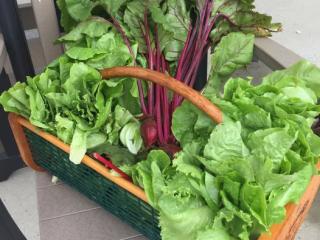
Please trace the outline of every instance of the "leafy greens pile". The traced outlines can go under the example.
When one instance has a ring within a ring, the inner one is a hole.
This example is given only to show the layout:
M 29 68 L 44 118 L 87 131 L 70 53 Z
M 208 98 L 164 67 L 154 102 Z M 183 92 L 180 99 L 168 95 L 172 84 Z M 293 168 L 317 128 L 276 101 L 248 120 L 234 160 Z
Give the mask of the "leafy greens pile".
M 63 55 L 58 61 L 47 68 L 45 72 L 33 78 L 28 78 L 27 83 L 18 83 L 0 96 L 0 102 L 6 111 L 15 112 L 29 119 L 32 124 L 54 134 L 63 141 L 71 145 L 70 160 L 77 164 L 79 164 L 87 150 L 102 144 L 107 143 L 114 145 L 120 145 L 120 135 L 128 134 L 134 134 L 129 142 L 126 137 L 122 139 L 122 144 L 127 147 L 131 152 L 136 153 L 142 145 L 142 140 L 139 132 L 140 126 L 139 122 L 122 104 L 126 97 L 113 98 L 117 95 L 123 94 L 123 89 L 117 85 L 111 82 L 103 81 L 99 72 L 83 63 L 68 63 L 66 58 Z
M 253 87 L 250 79 L 230 78 L 233 73 L 252 61 L 254 36 L 266 36 L 280 28 L 279 24 L 273 24 L 270 17 L 254 12 L 254 0 L 151 0 L 147 1 L 135 0 L 81 0 L 57 0 L 62 13 L 61 22 L 67 33 L 56 41 L 65 45 L 66 52 L 46 68 L 44 72 L 32 78 L 28 78 L 26 83 L 18 83 L 0 96 L 0 102 L 6 111 L 17 113 L 29 119 L 32 124 L 53 134 L 71 146 L 70 160 L 79 164 L 85 153 L 93 151 L 106 154 L 115 164 L 132 177 L 134 183 L 144 188 L 149 202 L 160 214 L 161 235 L 164 240 L 251 239 L 268 230 L 272 224 L 280 222 L 285 218 L 285 205 L 290 202 L 297 202 L 316 171 L 314 166 L 320 153 L 320 139 L 311 131 L 311 125 L 320 111 L 317 101 L 320 95 L 319 77 L 320 70 L 310 63 L 303 61 L 285 70 L 275 72 L 265 77 L 262 84 Z M 117 66 L 140 66 L 172 75 L 192 88 L 202 59 L 212 46 L 210 78 L 203 94 L 221 109 L 224 115 L 223 124 L 217 125 L 198 109 L 175 94 L 159 86 L 128 78 L 102 80 L 99 70 Z M 173 146 L 182 150 L 170 160 Z M 223 94 L 219 93 L 220 86 L 227 80 Z
M 123 145 L 117 150 L 126 152 L 132 158 L 129 153 L 136 154 L 143 145 L 140 133 L 140 124 L 135 115 L 140 113 L 137 98 L 137 87 L 136 80 L 124 78 L 106 81 L 102 80 L 99 69 L 121 65 L 132 65 L 134 61 L 128 49 L 117 32 L 112 26 L 95 19 L 81 23 L 75 30 L 62 37 L 74 47 L 67 49 L 66 53 L 49 65 L 44 72 L 32 78 L 28 77 L 27 83 L 19 83 L 1 95 L 0 102 L 6 111 L 15 112 L 29 119 L 32 124 L 54 134 L 63 141 L 71 145 L 70 160 L 78 165 L 87 151 L 103 143 L 113 146 Z M 84 38 L 92 48 L 84 48 L 80 43 Z
M 258 13 L 254 11 L 254 0 L 245 1 L 241 0 L 221 0 L 217 1 L 209 0 L 122 0 L 118 1 L 108 0 L 86 0 L 82 1 L 66 0 L 58 0 L 62 15 L 61 22 L 64 28 L 72 31 L 58 41 L 65 43 L 68 49 L 67 54 L 78 60 L 88 60 L 90 66 L 100 69 L 110 66 L 109 58 L 115 58 L 111 65 L 121 65 L 116 63 L 118 57 L 110 56 L 106 58 L 92 41 L 92 36 L 81 37 L 79 33 L 83 30 L 97 34 L 100 30 L 88 26 L 88 21 L 96 20 L 109 26 L 114 25 L 134 60 L 133 64 L 168 74 L 192 87 L 195 83 L 201 61 L 211 46 L 213 50 L 221 38 L 231 32 L 253 33 L 258 36 L 268 36 L 270 32 L 280 30 L 281 26 L 271 22 L 271 17 Z M 171 130 L 171 123 L 173 112 L 182 103 L 183 98 L 158 85 L 152 83 L 146 84 L 138 79 L 137 84 L 137 95 L 139 96 L 140 110 L 145 120 L 142 124 L 141 131 L 145 147 L 150 148 L 158 146 L 168 149 L 176 149 L 176 140 Z M 106 46 L 103 39 L 97 46 Z
M 257 237 L 263 232 L 267 232 L 272 224 L 279 223 L 285 219 L 285 205 L 290 202 L 298 202 L 316 171 L 315 165 L 320 153 L 320 138 L 313 133 L 311 126 L 320 109 L 317 100 L 319 96 L 319 84 L 320 70 L 305 60 L 286 70 L 275 72 L 265 77 L 262 84 L 253 87 L 249 79 L 235 78 L 229 79 L 224 88 L 223 96 L 212 95 L 208 96 L 224 113 L 224 123 L 215 126 L 207 116 L 188 102 L 184 102 L 174 113 L 172 130 L 182 146 L 182 151 L 176 154 L 171 164 L 170 158 L 161 150 L 151 151 L 146 159 L 126 170 L 137 184 L 144 188 L 150 204 L 159 211 L 163 240 L 181 240 L 185 239 L 208 240 L 217 239 L 222 240 L 241 239 L 245 240 Z
M 178 149 L 176 140 L 171 130 L 171 126 L 173 111 L 182 103 L 182 98 L 159 86 L 128 78 L 102 81 L 97 70 L 118 66 L 139 66 L 165 72 L 192 86 L 201 60 L 209 46 L 215 47 L 222 37 L 230 32 L 239 31 L 265 36 L 279 29 L 281 25 L 271 23 L 271 18 L 253 11 L 254 7 L 252 0 L 248 1 L 233 0 L 229 1 L 196 1 L 178 0 L 148 1 L 134 0 L 130 1 L 88 0 L 83 1 L 65 0 L 58 0 L 57 3 L 61 11 L 61 22 L 67 33 L 56 41 L 65 45 L 65 54 L 48 66 L 43 73 L 33 78 L 28 78 L 27 84 L 19 84 L 2 95 L 0 102 L 6 110 L 18 113 L 30 119 L 31 123 L 56 135 L 66 143 L 71 143 L 71 160 L 75 163 L 79 163 L 86 152 L 103 142 L 115 150 L 111 157 L 124 149 L 116 147 L 120 144 L 130 150 L 127 156 L 131 159 L 135 159 L 134 155 L 145 149 L 161 146 L 174 152 Z M 251 58 L 250 50 L 252 46 L 253 36 L 237 32 L 225 40 L 217 59 L 225 57 L 222 52 L 230 46 L 234 46 L 229 51 L 237 56 L 231 62 L 239 68 L 248 63 Z M 226 70 L 222 70 L 212 75 L 220 82 L 217 75 L 222 76 Z M 191 53 L 198 54 L 195 60 Z M 140 122 L 137 117 L 145 120 Z M 215 71 L 220 67 L 214 67 Z

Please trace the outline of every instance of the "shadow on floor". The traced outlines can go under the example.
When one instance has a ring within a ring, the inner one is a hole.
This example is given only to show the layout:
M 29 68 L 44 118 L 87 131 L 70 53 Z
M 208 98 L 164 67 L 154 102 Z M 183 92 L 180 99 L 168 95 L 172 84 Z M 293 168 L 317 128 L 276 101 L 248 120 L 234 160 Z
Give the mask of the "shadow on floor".
M 23 235 L 20 230 L 17 226 L 8 212 L 0 198 L 0 233 L 1 239 L 12 240 L 26 240 L 26 239 Z

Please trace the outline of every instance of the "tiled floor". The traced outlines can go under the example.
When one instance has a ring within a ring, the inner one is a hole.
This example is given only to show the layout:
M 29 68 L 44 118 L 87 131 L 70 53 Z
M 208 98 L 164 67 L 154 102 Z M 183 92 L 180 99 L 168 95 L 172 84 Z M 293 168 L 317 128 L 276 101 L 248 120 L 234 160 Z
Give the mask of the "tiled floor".
M 303 224 L 299 232 L 296 237 L 296 240 L 319 240 L 320 238 L 320 193 L 318 193 L 318 195 L 314 203 L 313 204 L 312 208 L 309 212 L 309 214 L 306 220 Z
M 55 240 L 59 239 L 68 240 L 84 240 L 88 239 L 93 240 L 117 240 L 132 239 L 139 240 L 146 239 L 130 227 L 79 193 L 61 182 L 52 185 L 50 176 L 46 173 L 36 173 L 36 180 L 38 200 L 40 227 L 40 233 L 41 239 L 48 240 Z M 59 228 L 59 232 L 55 230 Z
M 27 167 L 14 173 L 8 181 L 0 183 L 0 196 L 15 221 L 28 240 L 41 240 L 53 240 L 123 240 L 127 239 L 138 240 L 147 240 L 145 238 L 117 218 L 108 213 L 92 202 L 74 190 L 60 182 L 56 184 L 51 184 L 51 177 L 45 173 L 35 173 Z M 316 240 L 320 239 L 319 231 L 320 221 L 319 211 L 320 201 L 320 196 L 319 194 L 308 216 L 295 240 Z M 39 217 L 37 207 L 39 205 Z M 38 205 L 37 202 L 37 193 L 38 191 Z M 41 230 L 39 235 L 39 225 Z
M 39 230 L 38 211 L 35 182 L 35 173 L 28 168 L 24 168 L 17 171 L 11 176 L 9 180 L 4 182 L 0 182 L 0 197 L 4 203 L 7 208 L 9 212 L 20 229 L 28 240 L 39 240 Z
M 51 183 L 51 177 L 46 173 L 36 173 L 28 168 L 24 168 L 15 172 L 8 181 L 0 183 L 0 196 L 15 221 L 28 240 L 41 240 L 52 240 L 123 240 L 127 239 L 140 240 L 147 240 L 143 236 L 121 221 L 76 191 L 67 186 L 61 182 L 54 184 Z

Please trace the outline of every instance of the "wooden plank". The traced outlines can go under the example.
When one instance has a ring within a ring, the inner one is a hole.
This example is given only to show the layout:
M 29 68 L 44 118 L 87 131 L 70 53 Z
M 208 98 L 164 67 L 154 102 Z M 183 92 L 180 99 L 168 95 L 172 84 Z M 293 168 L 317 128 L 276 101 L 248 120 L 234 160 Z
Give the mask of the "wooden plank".
M 255 43 L 254 53 L 256 58 L 257 58 L 273 70 L 279 70 L 285 68 L 287 68 L 299 61 L 304 59 L 303 58 L 292 51 L 281 45 L 269 38 L 256 38 Z
M 37 25 L 41 41 L 41 43 L 46 61 L 47 64 L 51 63 L 56 58 L 63 54 L 63 50 L 61 44 L 54 44 L 54 41 L 60 36 L 60 32 L 57 19 L 55 8 L 54 1 L 46 1 L 32 0 L 32 4 Z

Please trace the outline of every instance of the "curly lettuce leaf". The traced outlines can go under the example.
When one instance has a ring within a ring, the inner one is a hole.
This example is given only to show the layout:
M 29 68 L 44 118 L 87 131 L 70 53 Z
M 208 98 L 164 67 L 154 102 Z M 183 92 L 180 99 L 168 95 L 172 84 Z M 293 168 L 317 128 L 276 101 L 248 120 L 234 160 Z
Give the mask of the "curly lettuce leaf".
M 241 136 L 241 126 L 240 122 L 226 122 L 217 126 L 212 132 L 209 140 L 207 144 L 204 149 L 204 156 L 210 159 L 221 160 L 226 159 L 224 160 L 231 159 L 244 158 L 249 155 L 249 151 L 247 147 L 244 143 Z
M 180 143 L 183 147 L 189 143 L 197 141 L 202 142 L 202 144 L 205 144 L 208 138 L 210 133 L 215 125 L 213 121 L 204 113 L 189 102 L 184 101 L 181 106 L 177 108 L 173 115 L 172 124 L 172 130 L 175 137 Z
M 158 204 L 159 199 L 162 194 L 162 189 L 165 185 L 165 181 L 166 173 L 170 167 L 170 159 L 168 155 L 164 152 L 160 150 L 153 150 L 148 154 L 147 159 L 136 164 L 131 170 L 132 178 L 135 183 L 144 188 L 149 204 L 156 208 Z
M 26 93 L 26 89 L 27 85 L 24 83 L 20 83 L 18 82 L 11 88 L 7 91 L 3 92 L 0 97 L 0 103 L 3 107 L 5 111 L 9 112 L 13 112 L 17 114 L 19 114 L 27 118 L 30 116 L 30 110 L 31 112 L 29 99 Z
M 320 88 L 319 84 L 320 69 L 315 65 L 305 60 L 299 62 L 284 70 L 276 71 L 266 76 L 263 80 L 263 84 L 268 84 L 274 86 L 278 88 L 289 87 L 306 87 L 309 89 L 306 91 L 314 91 L 318 99 L 320 96 Z M 314 96 L 310 97 L 314 100 Z
M 207 206 L 202 198 L 196 193 L 185 175 L 178 174 L 173 177 L 173 179 L 167 182 L 167 186 L 164 188 L 163 193 L 158 202 L 160 214 L 160 225 L 162 230 L 161 233 L 162 239 L 168 240 L 175 239 L 183 240 L 184 239 L 195 239 L 198 231 L 202 230 L 212 223 L 213 217 L 213 211 Z

